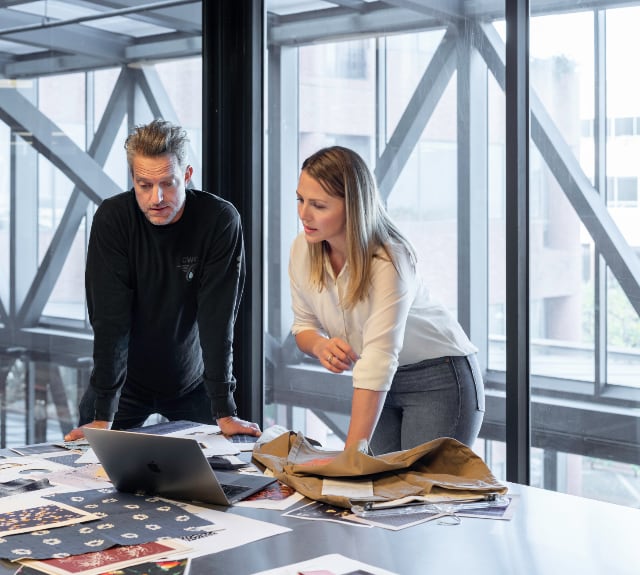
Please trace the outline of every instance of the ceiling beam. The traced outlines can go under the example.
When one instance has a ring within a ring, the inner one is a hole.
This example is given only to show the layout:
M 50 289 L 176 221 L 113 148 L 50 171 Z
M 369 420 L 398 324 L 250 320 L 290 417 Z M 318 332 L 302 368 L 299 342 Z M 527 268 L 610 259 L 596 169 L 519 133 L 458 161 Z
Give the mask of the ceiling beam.
M 26 14 L 10 10 L 0 10 L 0 21 L 3 25 L 0 29 L 0 38 L 41 49 L 64 52 L 72 54 L 79 53 L 92 56 L 98 59 L 113 59 L 113 55 L 123 56 L 125 47 L 127 43 L 127 37 L 76 24 L 70 24 L 62 30 L 58 30 L 52 33 L 48 28 L 42 28 L 42 19 L 36 15 Z
M 199 56 L 202 52 L 202 37 L 189 37 L 183 38 L 172 36 L 167 39 L 154 37 L 153 41 L 145 41 L 128 46 L 122 58 L 109 60 L 96 58 L 82 54 L 67 55 L 58 53 L 44 52 L 34 55 L 15 58 L 0 68 L 4 76 L 11 79 L 40 77 L 67 72 L 94 70 L 109 67 L 120 67 L 127 64 L 143 61 L 157 61 L 168 59 Z
M 319 41 L 328 42 L 336 39 L 357 38 L 364 36 L 388 35 L 393 33 L 410 31 L 418 29 L 423 30 L 443 27 L 443 20 L 418 13 L 411 10 L 387 5 L 381 2 L 373 2 L 368 4 L 365 11 L 358 13 L 342 8 L 320 10 L 293 15 L 281 16 L 268 28 L 268 45 L 302 45 Z
M 410 9 L 416 13 L 438 18 L 446 22 L 456 21 L 464 16 L 464 5 L 463 0 L 385 0 L 385 3 L 404 9 Z
M 202 8 L 199 0 L 185 0 L 179 5 L 163 8 L 154 8 L 138 13 L 134 12 L 127 15 L 130 19 L 190 34 L 201 34 L 202 28 Z M 116 1 L 106 0 L 67 0 L 67 3 L 71 3 L 86 7 L 90 6 L 96 10 L 137 8 L 141 6 L 140 0 L 120 0 Z M 147 7 L 153 3 L 146 2 Z
M 57 74 L 80 71 L 95 70 L 107 67 L 118 66 L 118 63 L 94 58 L 90 56 L 82 55 L 62 55 L 58 53 L 54 54 L 47 52 L 38 57 L 34 57 L 15 59 L 10 63 L 6 63 L 2 69 L 2 74 L 7 78 L 13 79 L 42 77 Z
M 132 62 L 143 60 L 158 60 L 170 58 L 188 57 L 202 54 L 202 40 L 201 36 L 190 36 L 177 38 L 173 37 L 167 38 L 158 38 L 154 41 L 145 41 L 136 43 L 127 47 L 125 51 L 125 61 Z

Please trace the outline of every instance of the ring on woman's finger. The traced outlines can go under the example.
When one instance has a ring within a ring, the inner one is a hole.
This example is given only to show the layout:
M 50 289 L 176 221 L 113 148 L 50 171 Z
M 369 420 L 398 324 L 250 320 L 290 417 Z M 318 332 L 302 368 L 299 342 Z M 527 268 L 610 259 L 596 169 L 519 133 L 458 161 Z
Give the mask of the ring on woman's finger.
M 327 361 L 330 363 L 334 362 L 333 361 L 334 356 L 330 354 L 327 358 Z

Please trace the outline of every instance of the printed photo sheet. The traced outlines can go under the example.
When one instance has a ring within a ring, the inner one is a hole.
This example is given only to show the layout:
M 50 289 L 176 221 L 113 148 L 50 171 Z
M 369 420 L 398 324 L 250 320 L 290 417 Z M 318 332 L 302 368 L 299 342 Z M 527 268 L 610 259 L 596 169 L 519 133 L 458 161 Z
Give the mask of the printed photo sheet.
M 100 516 L 91 511 L 71 506 L 65 503 L 38 498 L 11 497 L 3 500 L 0 515 L 0 537 L 49 529 L 97 520 Z
M 188 575 L 190 564 L 190 559 L 186 558 L 181 559 L 168 559 L 157 561 L 142 563 L 107 571 L 107 572 L 100 575 Z
M 314 501 L 310 503 L 294 509 L 283 514 L 285 516 L 295 517 L 301 519 L 329 521 L 343 524 L 347 524 L 359 527 L 370 527 L 372 526 L 361 522 L 354 521 L 354 516 L 349 509 L 333 506 L 324 502 Z
M 148 562 L 186 553 L 189 549 L 184 543 L 174 540 L 161 540 L 138 545 L 124 546 L 117 546 L 106 550 L 58 559 L 52 559 L 41 561 L 33 561 L 21 560 L 22 564 L 38 573 L 44 572 L 53 575 L 100 575 L 129 566 Z M 23 575 L 29 571 L 21 570 L 19 575 Z
M 235 504 L 235 506 L 278 510 L 283 510 L 287 509 L 305 497 L 294 490 L 294 489 L 278 481 L 276 481 L 257 493 Z

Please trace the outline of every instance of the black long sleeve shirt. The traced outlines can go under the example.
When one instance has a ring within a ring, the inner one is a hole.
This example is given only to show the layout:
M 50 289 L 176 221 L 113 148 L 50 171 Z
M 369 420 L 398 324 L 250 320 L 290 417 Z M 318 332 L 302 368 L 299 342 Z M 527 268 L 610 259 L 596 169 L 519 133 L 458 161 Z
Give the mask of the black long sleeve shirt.
M 96 392 L 95 419 L 112 421 L 117 408 L 120 392 L 126 380 L 150 397 L 171 398 L 186 394 L 203 379 L 212 402 L 213 418 L 235 415 L 236 407 L 233 396 L 236 384 L 232 371 L 233 331 L 245 279 L 244 248 L 240 216 L 232 204 L 212 194 L 187 188 L 184 213 L 177 222 L 163 226 L 152 225 L 138 207 L 133 189 L 103 201 L 94 216 L 90 237 L 85 277 L 88 311 L 94 334 L 94 367 L 90 382 Z

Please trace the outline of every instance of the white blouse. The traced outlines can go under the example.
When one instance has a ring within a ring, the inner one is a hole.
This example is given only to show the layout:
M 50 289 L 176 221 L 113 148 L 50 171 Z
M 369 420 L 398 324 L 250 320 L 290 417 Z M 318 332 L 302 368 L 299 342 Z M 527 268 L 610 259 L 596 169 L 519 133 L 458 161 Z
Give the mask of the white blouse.
M 294 319 L 292 329 L 294 335 L 306 330 L 318 331 L 330 337 L 338 337 L 348 342 L 360 357 L 353 367 L 353 387 L 388 392 L 397 368 L 424 360 L 447 356 L 463 356 L 477 351 L 455 319 L 445 307 L 431 298 L 403 246 L 391 245 L 397 269 L 381 249 L 381 257 L 374 258 L 369 296 L 350 309 L 342 307 L 342 299 L 346 293 L 349 272 L 347 263 L 336 278 L 327 256 L 325 260 L 326 287 L 321 291 L 310 283 L 310 261 L 307 243 L 303 233 L 294 240 L 290 254 L 289 271 Z

